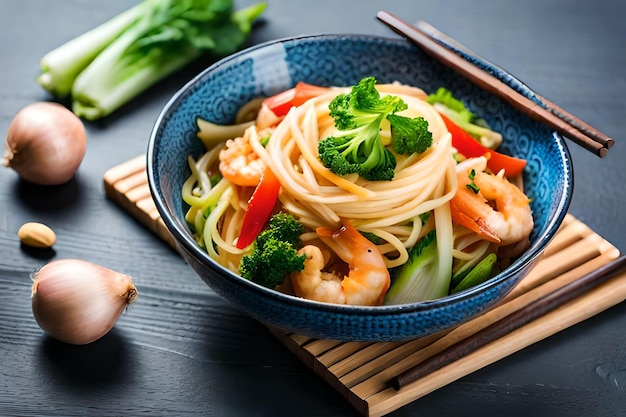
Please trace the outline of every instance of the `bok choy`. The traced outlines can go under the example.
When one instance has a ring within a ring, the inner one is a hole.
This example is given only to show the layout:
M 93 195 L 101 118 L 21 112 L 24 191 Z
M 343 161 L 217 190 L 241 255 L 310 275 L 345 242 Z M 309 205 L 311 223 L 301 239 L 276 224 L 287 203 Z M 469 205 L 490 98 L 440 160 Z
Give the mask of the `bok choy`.
M 438 264 L 438 253 L 437 246 L 436 231 L 434 230 L 421 239 L 418 243 L 409 253 L 409 259 L 399 272 L 395 277 L 390 288 L 385 297 L 384 304 L 399 304 L 437 298 L 447 295 L 448 287 L 438 288 L 436 279 Z
M 384 299 L 382 304 L 404 304 L 437 299 L 449 294 L 452 272 L 453 232 L 449 205 L 445 204 L 434 209 L 434 216 L 435 228 L 420 239 L 408 252 L 409 258 L 392 279 L 392 283 Z
M 108 115 L 157 82 L 209 52 L 217 56 L 224 56 L 234 52 L 242 46 L 251 30 L 251 24 L 265 11 L 266 3 L 260 3 L 235 11 L 232 0 L 145 0 L 136 6 L 48 53 L 41 60 L 42 73 L 38 78 L 39 84 L 54 95 L 63 98 L 71 96 L 72 110 L 79 116 L 89 120 L 94 120 Z

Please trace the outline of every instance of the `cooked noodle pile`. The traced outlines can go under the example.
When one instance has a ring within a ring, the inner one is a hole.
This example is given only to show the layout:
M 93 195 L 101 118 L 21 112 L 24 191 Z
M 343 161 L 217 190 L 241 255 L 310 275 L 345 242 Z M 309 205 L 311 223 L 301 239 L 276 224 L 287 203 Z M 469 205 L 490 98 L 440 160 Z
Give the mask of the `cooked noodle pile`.
M 402 97 L 409 105 L 411 117 L 421 116 L 428 120 L 430 129 L 433 134 L 433 146 L 422 154 L 414 154 L 404 158 L 397 156 L 396 176 L 390 181 L 368 181 L 355 174 L 351 176 L 337 176 L 324 167 L 317 154 L 318 141 L 336 132 L 328 111 L 328 103 L 333 96 L 325 96 L 310 101 L 290 113 L 274 132 L 266 148 L 260 145 L 258 135 L 251 135 L 251 142 L 255 150 L 279 179 L 283 190 L 279 198 L 285 210 L 295 215 L 304 225 L 313 230 L 319 226 L 339 227 L 341 218 L 351 219 L 354 226 L 361 231 L 374 233 L 388 242 L 378 248 L 388 257 L 387 264 L 389 268 L 404 263 L 407 257 L 406 248 L 414 245 L 421 234 L 419 216 L 440 206 L 453 197 L 456 186 L 454 162 L 451 156 L 450 136 L 440 118 L 433 108 L 424 101 L 410 97 Z
M 453 156 L 451 136 L 438 112 L 424 100 L 422 90 L 396 85 L 378 86 L 382 94 L 391 93 L 401 97 L 409 108 L 398 114 L 413 118 L 419 116 L 426 120 L 433 139 L 432 145 L 422 154 L 396 155 L 395 177 L 389 181 L 368 181 L 356 174 L 337 176 L 323 165 L 318 155 L 318 142 L 337 133 L 333 118 L 329 114 L 329 103 L 337 94 L 346 93 L 347 89 L 337 89 L 312 99 L 298 107 L 293 107 L 280 123 L 270 130 L 256 126 L 248 127 L 245 133 L 254 152 L 277 177 L 281 186 L 279 197 L 280 211 L 291 213 L 304 225 L 306 232 L 300 237 L 305 244 L 320 242 L 315 230 L 321 226 L 338 229 L 346 218 L 359 232 L 375 234 L 383 241 L 376 245 L 384 257 L 385 265 L 390 269 L 404 264 L 409 257 L 408 250 L 430 231 L 436 230 L 439 270 L 459 269 L 473 267 L 489 249 L 490 244 L 468 230 L 452 223 L 449 202 L 454 196 L 457 189 L 457 164 Z M 218 157 L 222 144 L 211 149 L 198 160 L 189 159 L 191 175 L 182 189 L 184 201 L 191 206 L 186 219 L 195 230 L 199 242 L 217 262 L 237 273 L 244 250 L 236 247 L 244 214 L 254 187 L 240 187 L 223 178 L 216 183 L 211 184 L 210 173 L 217 172 Z M 265 147 L 262 142 L 269 132 L 271 136 Z

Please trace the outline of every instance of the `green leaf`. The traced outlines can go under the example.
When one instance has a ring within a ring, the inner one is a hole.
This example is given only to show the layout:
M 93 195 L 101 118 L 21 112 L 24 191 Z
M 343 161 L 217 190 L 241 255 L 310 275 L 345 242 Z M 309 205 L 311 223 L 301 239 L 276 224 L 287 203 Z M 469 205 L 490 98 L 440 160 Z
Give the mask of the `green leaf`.
M 492 273 L 497 257 L 495 253 L 490 253 L 463 277 L 457 285 L 453 287 L 452 293 L 456 293 L 480 284 L 490 279 L 494 275 Z M 458 281 L 453 278 L 453 286 L 455 281 Z

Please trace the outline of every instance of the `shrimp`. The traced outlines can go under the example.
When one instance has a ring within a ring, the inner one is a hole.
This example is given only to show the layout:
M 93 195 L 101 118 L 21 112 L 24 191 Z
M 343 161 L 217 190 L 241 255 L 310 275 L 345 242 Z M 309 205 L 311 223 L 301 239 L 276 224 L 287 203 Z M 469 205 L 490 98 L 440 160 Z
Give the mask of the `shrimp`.
M 320 248 L 314 245 L 307 245 L 299 251 L 306 256 L 303 270 L 291 274 L 292 285 L 296 294 L 301 297 L 319 301 L 339 304 L 360 305 L 380 305 L 390 285 L 390 275 L 382 255 L 376 246 L 357 231 L 349 222 L 344 220 L 341 228 L 337 231 L 324 227 L 317 228 L 316 232 L 322 239 L 348 266 L 348 275 L 323 271 L 325 265 L 323 253 Z
M 250 143 L 249 130 L 246 130 L 243 136 L 227 140 L 224 147 L 219 154 L 219 169 L 224 178 L 236 185 L 254 187 L 260 182 L 261 176 L 266 166 L 264 162 L 254 151 Z
M 473 180 L 466 169 L 457 174 L 459 187 L 451 202 L 452 218 L 454 222 L 462 225 L 477 233 L 487 240 L 500 245 L 509 245 L 528 238 L 533 229 L 533 220 L 528 197 L 516 186 L 511 183 L 502 175 L 493 175 L 480 171 L 474 171 Z M 466 186 L 472 183 L 480 190 L 476 193 Z M 495 202 L 495 209 L 490 203 Z

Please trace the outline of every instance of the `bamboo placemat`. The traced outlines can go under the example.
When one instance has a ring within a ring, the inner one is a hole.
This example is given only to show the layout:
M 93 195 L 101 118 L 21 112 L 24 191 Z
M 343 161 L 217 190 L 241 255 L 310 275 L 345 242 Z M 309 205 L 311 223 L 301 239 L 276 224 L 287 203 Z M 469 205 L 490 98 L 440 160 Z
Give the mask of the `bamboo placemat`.
M 273 329 L 272 333 L 296 356 L 342 395 L 363 415 L 372 417 L 385 415 L 433 391 L 556 333 L 595 315 L 626 299 L 626 274 L 620 274 L 582 296 L 497 340 L 397 391 L 386 384 L 391 378 L 429 357 L 525 306 L 534 300 L 559 288 L 606 264 L 619 256 L 619 250 L 569 213 L 560 230 L 546 250 L 542 259 L 526 278 L 494 309 L 445 333 L 405 342 L 364 343 L 321 340 Z M 108 170 L 103 178 L 106 195 L 118 204 L 175 249 L 175 244 L 158 213 L 150 194 L 147 182 L 145 156 L 140 156 Z

